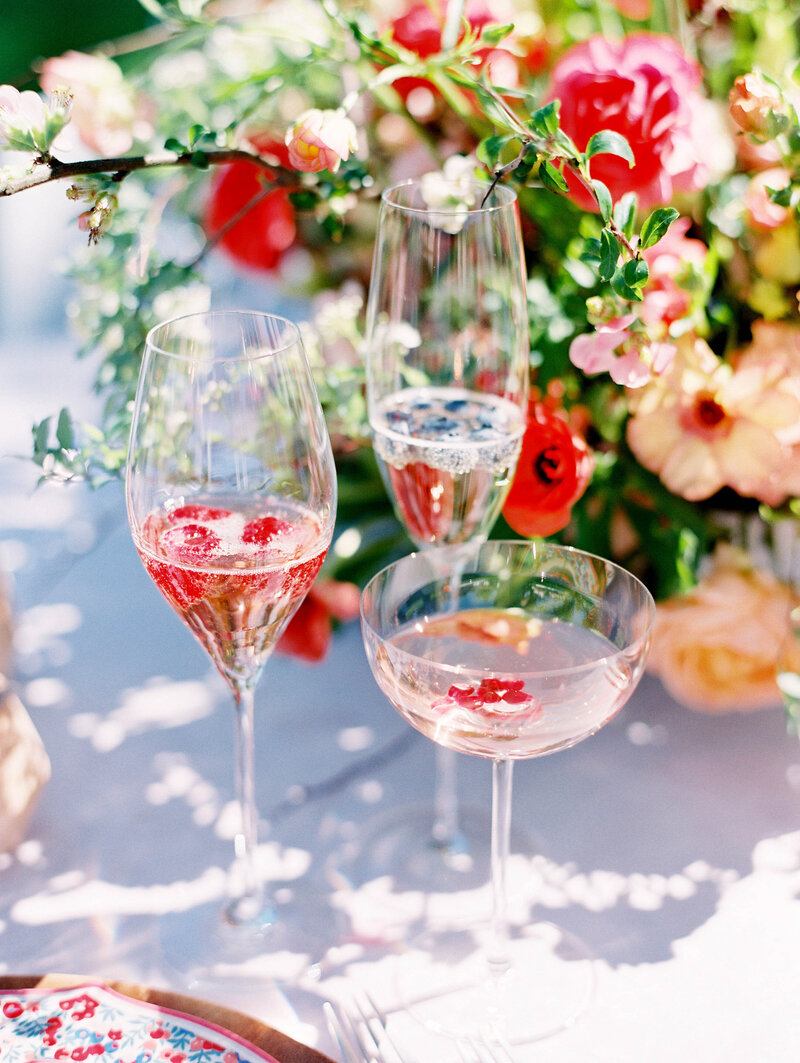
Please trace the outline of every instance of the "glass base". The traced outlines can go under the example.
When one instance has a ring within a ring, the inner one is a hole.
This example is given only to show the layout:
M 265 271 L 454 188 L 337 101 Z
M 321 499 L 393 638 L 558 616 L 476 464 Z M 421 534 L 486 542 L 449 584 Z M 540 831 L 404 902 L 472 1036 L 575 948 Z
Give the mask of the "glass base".
M 346 934 L 345 920 L 322 893 L 297 882 L 275 888 L 271 906 L 266 906 L 246 924 L 232 924 L 226 917 L 226 901 L 213 901 L 182 912 L 169 913 L 159 918 L 159 935 L 163 962 L 186 990 L 194 993 L 236 991 L 237 986 L 280 986 L 312 983 L 318 980 L 327 951 L 338 947 Z
M 388 880 L 393 895 L 412 892 L 447 893 L 483 888 L 490 877 L 490 858 L 491 814 L 489 809 L 469 807 L 460 809 L 458 832 L 444 843 L 434 838 L 435 821 L 431 805 L 401 806 L 360 824 L 356 836 L 346 841 L 327 862 L 328 881 L 337 888 L 357 889 L 379 879 Z M 530 837 L 512 827 L 511 851 L 531 853 L 535 844 Z
M 480 937 L 465 931 L 430 930 L 411 941 L 398 961 L 395 982 L 400 1002 L 416 1019 L 434 1033 L 468 1042 L 472 1039 L 511 1045 L 529 1043 L 551 1037 L 575 1023 L 591 1003 L 596 987 L 596 964 L 585 944 L 553 923 L 538 923 L 526 928 L 516 929 L 509 945 L 510 966 L 501 970 L 492 970 Z

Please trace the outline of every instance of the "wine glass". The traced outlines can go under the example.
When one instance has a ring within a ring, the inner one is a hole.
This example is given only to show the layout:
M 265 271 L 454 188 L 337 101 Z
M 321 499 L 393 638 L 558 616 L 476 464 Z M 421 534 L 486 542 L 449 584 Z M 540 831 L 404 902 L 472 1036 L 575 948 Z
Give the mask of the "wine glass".
M 524 261 L 517 200 L 513 190 L 472 179 L 451 180 L 440 174 L 431 175 L 387 189 L 382 197 L 367 311 L 366 342 L 367 401 L 374 451 L 396 513 L 417 548 L 437 550 L 446 545 L 486 539 L 499 514 L 517 463 L 528 408 L 529 350 Z M 432 821 L 425 834 L 450 871 L 475 869 L 469 834 L 481 833 L 476 823 L 468 833 L 459 828 L 455 756 L 446 748 L 437 753 L 437 779 L 433 808 L 422 808 L 412 817 L 405 808 L 398 816 L 396 853 L 388 844 L 387 824 L 381 826 L 382 849 L 393 875 L 430 884 L 430 877 L 448 877 L 439 860 L 418 852 L 422 840 L 417 817 Z M 375 867 L 377 877 L 387 868 Z
M 487 933 L 468 922 L 427 927 L 397 964 L 402 1002 L 435 1031 L 463 1038 L 493 1038 L 515 1044 L 550 1035 L 572 1022 L 590 999 L 593 965 L 576 941 L 550 924 L 511 927 L 506 911 L 505 877 L 510 819 L 512 770 L 515 760 L 546 755 L 570 747 L 600 729 L 630 697 L 644 669 L 655 610 L 653 599 L 641 582 L 617 565 L 575 549 L 545 541 L 493 541 L 419 552 L 388 565 L 367 584 L 362 595 L 362 628 L 367 657 L 378 685 L 400 714 L 427 737 L 456 751 L 493 760 L 493 806 L 491 864 L 493 912 Z M 442 560 L 452 562 L 451 575 L 442 575 Z
M 171 948 L 186 946 L 186 955 L 169 958 L 178 967 L 206 966 L 214 957 L 196 958 L 195 949 L 208 943 L 209 952 L 237 957 L 277 944 L 282 924 L 255 863 L 258 819 L 254 793 L 254 693 L 263 668 L 285 626 L 307 594 L 324 559 L 332 537 L 336 504 L 335 468 L 329 438 L 297 327 L 283 317 L 247 311 L 220 311 L 179 317 L 154 327 L 147 337 L 134 408 L 126 477 L 127 510 L 135 546 L 152 581 L 202 645 L 232 691 L 235 708 L 235 780 L 239 816 L 230 900 L 222 913 L 215 908 L 212 928 L 184 927 L 174 932 Z

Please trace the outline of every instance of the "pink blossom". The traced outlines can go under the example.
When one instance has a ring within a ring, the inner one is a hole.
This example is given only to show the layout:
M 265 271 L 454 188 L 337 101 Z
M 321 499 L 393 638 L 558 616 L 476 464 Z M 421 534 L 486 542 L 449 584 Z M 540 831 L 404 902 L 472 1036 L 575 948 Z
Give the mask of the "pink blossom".
M 61 86 L 68 86 L 73 95 L 72 119 L 84 143 L 100 154 L 113 156 L 122 154 L 130 149 L 135 137 L 143 139 L 150 135 L 151 128 L 132 89 L 126 82 L 118 65 L 108 58 L 69 51 L 62 56 L 49 59 L 43 64 L 40 82 L 44 90 L 50 92 Z
M 612 328 L 610 323 L 596 331 L 576 337 L 570 345 L 569 358 L 575 366 L 590 374 L 608 372 L 616 384 L 632 388 L 639 388 L 647 384 L 654 374 L 664 373 L 671 361 L 676 349 L 671 344 L 651 341 L 642 333 L 632 332 L 625 328 Z
M 346 160 L 357 145 L 357 131 L 353 122 L 339 111 L 311 109 L 301 115 L 287 133 L 286 144 L 289 150 L 289 161 L 294 168 L 302 172 L 318 172 L 326 169 L 335 172 L 342 161 Z
M 636 458 L 646 468 L 657 474 L 671 491 L 693 502 L 708 498 L 727 485 L 742 495 L 775 504 L 785 461 L 790 457 L 785 433 L 795 430 L 800 420 L 800 398 L 783 385 L 783 374 L 762 363 L 733 367 L 720 361 L 702 340 L 685 337 L 670 368 L 630 398 L 632 414 L 627 427 L 627 440 Z
M 0 138 L 10 149 L 43 154 L 47 153 L 58 134 L 70 120 L 71 95 L 65 91 L 54 91 L 46 101 L 38 93 L 31 91 L 20 92 L 11 85 L 1 85 L 0 90 Z
M 709 249 L 702 241 L 685 236 L 691 222 L 689 218 L 679 218 L 670 228 L 667 233 L 657 244 L 643 252 L 643 257 L 647 263 L 650 271 L 648 283 L 643 293 L 643 301 L 638 313 L 641 319 L 651 330 L 661 326 L 664 331 L 673 322 L 687 315 L 691 311 L 692 299 L 689 287 L 684 285 L 691 280 L 693 274 L 703 273 Z
M 675 192 L 702 188 L 710 178 L 709 159 L 731 165 L 732 147 L 711 104 L 701 95 L 702 71 L 671 37 L 641 32 L 613 42 L 598 35 L 569 49 L 555 66 L 545 99 L 560 99 L 561 127 L 583 151 L 592 135 L 607 128 L 627 138 L 636 162 L 632 168 L 625 159 L 604 152 L 591 159 L 591 175 L 605 183 L 615 199 L 628 191 L 635 191 L 642 209 L 671 201 Z M 597 209 L 593 199 L 577 181 L 570 179 L 573 197 L 584 209 Z

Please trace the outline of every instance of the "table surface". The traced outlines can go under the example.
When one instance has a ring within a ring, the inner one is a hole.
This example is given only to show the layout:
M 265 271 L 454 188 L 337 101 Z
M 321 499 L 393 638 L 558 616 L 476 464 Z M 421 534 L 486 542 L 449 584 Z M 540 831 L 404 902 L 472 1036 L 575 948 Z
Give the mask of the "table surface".
M 397 808 L 425 807 L 433 792 L 434 748 L 393 713 L 371 678 L 355 623 L 338 632 L 326 661 L 314 666 L 276 655 L 268 664 L 257 702 L 257 795 L 263 824 L 259 858 L 267 874 L 281 880 L 282 899 L 309 918 L 328 912 L 313 966 L 306 955 L 261 956 L 264 964 L 284 963 L 291 978 L 277 989 L 262 981 L 258 962 L 225 983 L 187 986 L 163 954 L 159 929 L 162 914 L 222 896 L 231 859 L 232 721 L 227 693 L 203 653 L 153 588 L 132 547 L 118 484 L 93 493 L 81 485 L 39 488 L 32 465 L 13 456 L 27 452 L 30 424 L 64 405 L 88 408 L 90 367 L 75 367 L 70 337 L 23 320 L 8 322 L 0 337 L 0 562 L 10 578 L 16 613 L 15 687 L 45 743 L 53 770 L 22 845 L 0 857 L 0 973 L 66 972 L 187 991 L 239 1008 L 336 1057 L 322 1018 L 322 1001 L 362 984 L 392 1007 L 394 947 L 426 903 L 420 893 L 397 894 L 386 880 L 360 883 L 358 861 L 350 877 L 340 855 Z M 513 917 L 555 920 L 583 938 L 597 957 L 597 992 L 589 1011 L 566 1033 L 514 1052 L 518 1062 L 796 1061 L 800 1052 L 800 745 L 786 734 L 781 709 L 711 718 L 674 704 L 654 679 L 646 677 L 625 709 L 602 732 L 568 752 L 515 766 L 514 842 L 510 873 Z M 459 789 L 463 807 L 482 820 L 490 801 L 490 765 L 476 758 L 459 758 Z M 456 1063 L 456 1047 L 397 1019 L 410 1059 Z M 458 893 L 428 897 L 431 906 L 472 905 L 478 920 L 488 914 L 489 894 L 472 876 Z

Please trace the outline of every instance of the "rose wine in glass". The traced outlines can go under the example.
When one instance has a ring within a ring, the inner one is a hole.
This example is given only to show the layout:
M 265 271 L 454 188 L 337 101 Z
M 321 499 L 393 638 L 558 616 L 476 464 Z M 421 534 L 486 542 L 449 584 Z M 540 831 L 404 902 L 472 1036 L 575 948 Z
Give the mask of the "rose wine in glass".
M 254 793 L 254 696 L 259 677 L 285 626 L 307 594 L 321 566 L 332 537 L 336 503 L 335 467 L 325 424 L 297 327 L 281 317 L 245 311 L 221 311 L 178 318 L 155 327 L 147 337 L 134 410 L 126 477 L 127 509 L 134 542 L 145 568 L 160 592 L 201 644 L 231 689 L 235 707 L 235 778 L 240 820 L 236 838 L 232 894 L 226 906 L 204 925 L 208 912 L 190 912 L 197 924 L 180 922 L 171 937 L 172 965 L 199 973 L 224 956 L 237 959 L 253 951 L 278 948 L 284 924 L 257 868 L 258 819 Z M 197 958 L 197 948 L 208 945 L 209 955 Z
M 413 726 L 435 742 L 456 751 L 490 759 L 493 764 L 493 808 L 491 866 L 493 909 L 486 934 L 472 925 L 429 926 L 397 966 L 401 998 L 420 1019 L 441 1034 L 521 1043 L 552 1035 L 573 1021 L 588 1002 L 593 981 L 592 965 L 578 943 L 551 925 L 512 928 L 507 917 L 505 880 L 510 822 L 512 766 L 515 760 L 542 756 L 570 747 L 597 731 L 623 707 L 642 676 L 656 607 L 647 589 L 626 570 L 592 555 L 548 542 L 491 541 L 416 553 L 389 565 L 369 582 L 362 596 L 362 629 L 367 656 L 378 685 L 398 712 Z M 447 559 L 453 566 L 447 575 L 439 562 Z
M 516 197 L 512 190 L 471 179 L 454 181 L 437 174 L 390 188 L 383 195 L 375 246 L 367 314 L 367 402 L 375 455 L 396 513 L 417 548 L 439 550 L 442 546 L 486 539 L 499 514 L 517 464 L 526 417 L 529 373 L 529 351 L 524 259 Z M 415 859 L 408 851 L 425 844 L 418 829 L 399 847 L 392 867 L 375 869 L 377 875 L 390 870 L 399 885 L 432 885 L 431 879 L 474 868 L 474 847 L 460 828 L 456 786 L 456 758 L 442 747 L 437 754 L 437 779 L 433 808 L 419 811 L 432 822 L 428 835 L 440 857 Z M 400 830 L 409 833 L 408 809 L 402 812 Z M 383 850 L 387 850 L 385 824 Z

